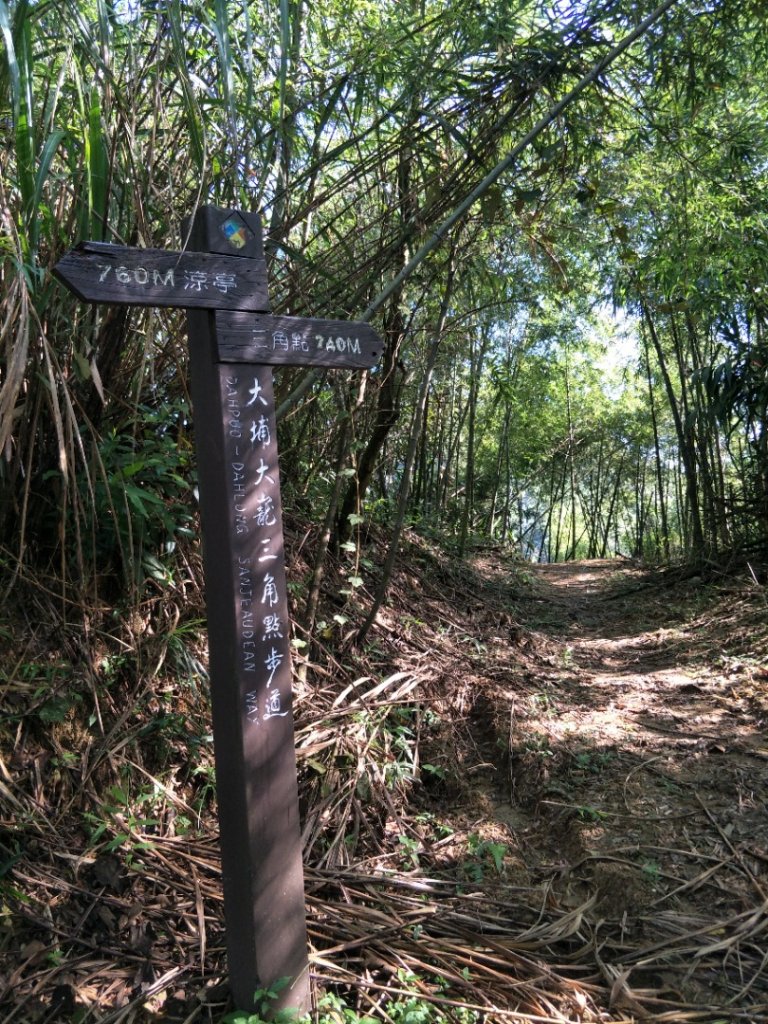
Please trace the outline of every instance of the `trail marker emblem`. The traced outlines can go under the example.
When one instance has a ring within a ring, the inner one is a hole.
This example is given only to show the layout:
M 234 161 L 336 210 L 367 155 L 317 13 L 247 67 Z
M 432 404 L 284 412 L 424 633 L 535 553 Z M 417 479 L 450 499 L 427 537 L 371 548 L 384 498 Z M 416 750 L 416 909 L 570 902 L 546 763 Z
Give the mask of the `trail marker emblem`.
M 221 224 L 221 231 L 231 244 L 238 250 L 244 248 L 252 235 L 246 224 L 238 214 L 233 214 Z

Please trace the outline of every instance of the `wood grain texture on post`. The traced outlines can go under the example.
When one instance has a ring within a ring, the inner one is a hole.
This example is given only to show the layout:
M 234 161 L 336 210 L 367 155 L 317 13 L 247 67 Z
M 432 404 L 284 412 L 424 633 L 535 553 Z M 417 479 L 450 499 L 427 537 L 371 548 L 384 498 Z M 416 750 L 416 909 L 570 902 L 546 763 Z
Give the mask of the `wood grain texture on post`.
M 219 362 L 213 315 L 191 309 L 189 316 L 192 393 L 199 474 L 210 654 L 210 671 L 230 983 L 237 1008 L 252 1009 L 255 990 L 282 986 L 272 1008 L 306 1011 L 310 1004 L 303 878 L 291 694 L 290 643 L 274 401 L 270 368 L 254 364 L 229 365 Z M 202 226 L 195 222 L 190 244 L 204 246 L 216 227 L 207 208 Z

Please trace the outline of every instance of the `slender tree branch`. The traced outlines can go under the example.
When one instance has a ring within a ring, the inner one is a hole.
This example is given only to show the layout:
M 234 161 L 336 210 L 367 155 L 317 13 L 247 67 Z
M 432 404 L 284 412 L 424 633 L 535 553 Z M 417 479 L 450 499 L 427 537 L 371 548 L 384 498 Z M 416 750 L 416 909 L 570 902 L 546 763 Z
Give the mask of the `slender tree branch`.
M 387 300 L 413 273 L 475 204 L 504 174 L 520 156 L 553 121 L 620 56 L 650 28 L 678 0 L 664 0 L 661 4 L 590 69 L 570 91 L 549 110 L 493 169 L 465 198 L 441 224 L 431 232 L 429 237 L 409 261 L 370 304 L 359 319 L 368 322 Z M 278 421 L 297 404 L 316 379 L 318 371 L 312 370 L 307 373 L 293 392 L 289 394 L 276 411 Z

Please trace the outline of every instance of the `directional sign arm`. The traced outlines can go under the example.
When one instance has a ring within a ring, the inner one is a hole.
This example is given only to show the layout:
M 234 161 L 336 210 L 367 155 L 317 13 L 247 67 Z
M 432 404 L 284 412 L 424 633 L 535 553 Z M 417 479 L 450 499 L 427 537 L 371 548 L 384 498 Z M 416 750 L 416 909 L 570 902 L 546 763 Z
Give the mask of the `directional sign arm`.
M 215 313 L 215 318 L 219 360 L 223 362 L 313 366 L 335 368 L 367 369 L 377 363 L 383 351 L 383 343 L 371 326 L 365 322 L 259 315 L 224 311 Z
M 143 249 L 86 241 L 69 251 L 53 268 L 54 275 L 81 299 L 88 302 L 127 305 L 268 311 L 270 307 L 267 292 L 266 266 L 263 260 L 198 252 L 177 252 L 151 248 Z

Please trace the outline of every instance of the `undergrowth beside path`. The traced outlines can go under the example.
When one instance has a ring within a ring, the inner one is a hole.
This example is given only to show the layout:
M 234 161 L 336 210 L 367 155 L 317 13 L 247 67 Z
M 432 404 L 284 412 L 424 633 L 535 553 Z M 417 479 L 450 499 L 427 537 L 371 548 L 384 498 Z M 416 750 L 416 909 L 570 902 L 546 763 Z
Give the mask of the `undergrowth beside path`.
M 413 536 L 365 648 L 350 647 L 355 620 L 365 612 L 362 587 L 340 611 L 331 582 L 317 645 L 306 650 L 296 707 L 312 970 L 325 1021 L 353 1024 L 364 1015 L 401 1024 L 496 1022 L 762 1021 L 768 1012 L 764 941 L 768 920 L 768 746 L 764 733 L 768 702 L 768 598 L 758 567 L 709 576 L 653 571 L 619 560 L 532 567 L 489 549 L 460 564 Z M 42 591 L 30 588 L 25 606 L 3 622 L 0 905 L 0 1001 L 2 1022 L 220 1022 L 228 1012 L 211 743 L 197 608 L 164 630 L 151 620 L 50 629 L 54 611 Z

